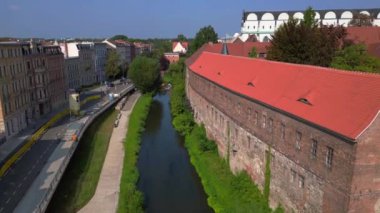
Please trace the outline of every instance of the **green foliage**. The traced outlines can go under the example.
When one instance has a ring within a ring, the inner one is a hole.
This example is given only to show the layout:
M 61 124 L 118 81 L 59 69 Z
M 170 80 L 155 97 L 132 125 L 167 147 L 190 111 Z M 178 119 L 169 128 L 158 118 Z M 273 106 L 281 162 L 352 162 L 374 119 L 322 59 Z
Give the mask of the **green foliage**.
M 130 65 L 129 70 L 129 76 L 130 78 L 134 83 L 137 89 L 138 89 L 143 93 L 151 92 L 152 91 L 156 88 L 159 78 L 159 64 L 157 59 L 149 58 L 143 56 L 139 56 L 134 59 Z
M 138 159 L 138 154 L 140 150 L 141 134 L 144 128 L 146 120 L 152 100 L 151 94 L 146 94 L 141 96 L 134 107 L 129 120 L 127 135 L 125 141 L 124 145 L 125 157 L 124 155 L 123 170 L 121 180 L 120 188 L 120 192 L 118 204 L 118 208 L 117 212 L 120 213 L 124 212 L 129 213 L 134 213 L 143 212 L 143 195 L 136 187 L 137 182 L 139 178 L 138 168 L 136 164 Z
M 108 78 L 113 78 L 119 74 L 121 70 L 120 69 L 119 64 L 120 66 L 120 58 L 118 54 L 115 50 L 111 50 L 113 51 L 110 51 L 107 57 L 106 70 L 106 74 Z
M 210 25 L 200 29 L 197 33 L 193 41 L 191 42 L 190 47 L 190 53 L 193 53 L 198 49 L 204 44 L 210 42 L 216 43 L 218 38 L 218 34 L 214 31 L 214 28 Z
M 350 21 L 349 26 L 355 26 L 359 27 L 364 26 L 373 26 L 373 18 L 365 14 L 359 13 L 354 13 L 353 16 L 352 20 Z
M 303 19 L 304 24 L 308 27 L 312 27 L 317 25 L 317 23 L 315 19 L 316 12 L 315 14 L 315 11 L 311 8 L 313 7 L 308 7 L 304 13 L 304 21 Z
M 331 67 L 347 70 L 359 71 L 376 73 L 380 73 L 380 59 L 374 57 L 369 55 L 367 51 L 365 46 L 361 44 L 357 45 L 353 45 L 345 47 L 342 51 L 338 51 L 331 64 Z
M 115 110 L 107 110 L 92 123 L 85 132 L 56 190 L 48 207 L 47 212 L 77 212 L 88 203 L 95 193 L 103 165 L 107 152 L 110 138 L 112 134 L 114 121 L 116 118 L 117 114 Z
M 113 36 L 110 40 L 121 40 L 128 41 L 129 39 L 127 36 L 123 35 L 117 35 Z
M 256 48 L 257 47 L 253 47 L 251 51 L 249 53 L 249 57 L 252 58 L 257 58 L 257 54 L 258 56 Z
M 179 34 L 177 37 L 177 40 L 182 42 L 183 41 L 187 41 L 187 39 L 183 34 Z
M 173 125 L 178 132 L 182 135 L 184 135 L 189 134 L 194 125 L 194 123 L 193 118 L 191 113 L 187 111 L 184 112 L 173 118 Z
M 340 47 L 346 35 L 346 31 L 343 27 L 323 26 L 319 27 L 310 20 L 313 15 L 313 10 L 308 11 L 310 17 L 303 21 L 291 19 L 286 23 L 280 26 L 273 36 L 268 52 L 267 59 L 300 64 L 307 64 L 327 67 L 330 65 L 335 53 Z

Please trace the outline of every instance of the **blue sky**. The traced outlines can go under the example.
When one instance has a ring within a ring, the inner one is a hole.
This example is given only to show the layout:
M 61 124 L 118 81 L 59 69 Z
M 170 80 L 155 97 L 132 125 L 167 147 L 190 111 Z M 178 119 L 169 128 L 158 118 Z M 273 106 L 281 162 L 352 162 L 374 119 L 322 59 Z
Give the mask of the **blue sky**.
M 202 26 L 212 25 L 220 36 L 239 32 L 243 10 L 304 10 L 308 5 L 316 9 L 380 8 L 380 0 L 100 0 L 0 0 L 0 36 L 23 37 L 65 38 L 74 37 L 107 37 L 117 34 L 124 34 L 136 38 L 175 38 L 180 32 L 191 38 Z

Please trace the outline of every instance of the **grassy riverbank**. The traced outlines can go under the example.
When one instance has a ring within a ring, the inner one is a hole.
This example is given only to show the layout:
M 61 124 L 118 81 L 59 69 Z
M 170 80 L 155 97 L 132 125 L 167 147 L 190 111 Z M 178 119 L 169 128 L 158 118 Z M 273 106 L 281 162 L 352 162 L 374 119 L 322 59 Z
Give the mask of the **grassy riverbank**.
M 76 212 L 86 204 L 94 195 L 103 165 L 107 151 L 109 142 L 113 129 L 113 124 L 118 113 L 112 108 L 101 115 L 91 124 L 84 134 L 75 152 L 49 205 L 47 212 Z
M 202 181 L 202 184 L 208 197 L 208 203 L 217 213 L 228 212 L 261 212 L 265 213 L 273 212 L 269 207 L 267 199 L 244 171 L 235 176 L 230 170 L 228 163 L 218 155 L 217 148 L 214 142 L 207 139 L 206 133 L 204 127 L 195 124 L 187 103 L 185 91 L 184 70 L 184 64 L 178 64 L 176 65 L 170 65 L 169 72 L 165 80 L 171 82 L 173 86 L 171 97 L 171 109 L 173 117 L 173 125 L 180 133 L 185 136 L 185 145 L 190 155 L 191 161 Z M 274 212 L 283 212 L 283 208 L 279 207 Z
M 125 153 L 123 166 L 123 170 L 120 187 L 120 192 L 118 206 L 118 212 L 128 212 L 132 213 L 143 212 L 143 195 L 136 187 L 137 182 L 139 177 L 137 166 L 138 155 L 140 148 L 141 137 L 141 133 L 144 128 L 146 119 L 149 112 L 149 109 L 152 102 L 152 98 L 151 94 L 145 94 L 139 98 L 130 116 L 127 135 L 125 141 L 124 147 Z

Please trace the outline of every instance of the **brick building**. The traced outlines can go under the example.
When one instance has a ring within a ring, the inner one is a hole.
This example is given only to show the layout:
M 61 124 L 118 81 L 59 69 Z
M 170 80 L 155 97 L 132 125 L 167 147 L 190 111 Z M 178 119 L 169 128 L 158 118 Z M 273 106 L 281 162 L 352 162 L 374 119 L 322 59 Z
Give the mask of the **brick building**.
M 186 77 L 186 92 L 194 113 L 195 120 L 205 125 L 208 136 L 216 141 L 219 152 L 225 159 L 228 155 L 230 167 L 235 172 L 245 170 L 259 187 L 264 189 L 266 156 L 271 155 L 271 164 L 270 203 L 272 207 L 281 202 L 287 211 L 306 212 L 380 212 L 380 119 L 379 115 L 380 105 L 380 75 L 341 71 L 319 67 L 292 64 L 225 55 L 207 52 L 198 52 L 186 61 L 187 68 Z

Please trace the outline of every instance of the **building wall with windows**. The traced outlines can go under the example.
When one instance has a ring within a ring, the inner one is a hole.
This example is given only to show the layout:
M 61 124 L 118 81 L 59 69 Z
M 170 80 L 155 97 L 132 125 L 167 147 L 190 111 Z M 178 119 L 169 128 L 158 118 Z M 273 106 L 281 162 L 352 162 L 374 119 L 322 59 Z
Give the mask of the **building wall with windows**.
M 67 82 L 68 89 L 78 89 L 81 87 L 80 68 L 80 61 L 79 57 L 73 57 L 69 58 L 66 58 L 64 62 L 65 68 L 66 84 Z
M 93 45 L 91 44 L 82 44 L 84 43 L 76 45 L 78 46 L 79 54 L 80 66 L 80 70 L 81 86 L 88 86 L 93 84 L 96 83 L 95 63 L 95 49 Z
M 255 12 L 243 12 L 241 31 L 243 40 L 247 39 L 251 35 L 256 35 L 257 39 L 262 42 L 269 41 L 276 30 L 284 23 L 288 21 L 290 17 L 297 19 L 303 19 L 304 17 L 303 11 L 259 11 Z M 380 26 L 380 8 L 375 9 L 360 9 L 341 10 L 343 9 L 335 10 L 315 10 L 316 14 L 315 19 L 318 23 L 322 23 L 324 25 L 335 25 L 333 26 L 341 25 L 347 27 L 349 23 L 352 19 L 355 13 L 360 13 L 368 15 L 373 18 L 373 26 Z
M 16 134 L 27 127 L 27 125 L 33 120 L 30 116 L 30 91 L 29 89 L 31 85 L 28 76 L 28 72 L 23 60 L 23 44 L 14 42 L 0 42 L 0 88 L 1 92 L 0 99 L 1 102 L 0 107 L 0 141 L 3 142 L 8 138 Z
M 51 95 L 51 102 L 53 110 L 63 106 L 67 103 L 67 95 L 68 89 L 65 76 L 64 56 L 59 46 L 44 46 L 44 52 L 46 57 L 47 65 L 47 70 L 49 82 L 48 88 Z
M 95 66 L 96 78 L 96 82 L 102 82 L 106 80 L 105 72 L 107 57 L 107 44 L 98 42 L 99 43 L 94 43 L 95 53 Z
M 360 136 L 353 140 L 338 134 L 318 125 L 265 103 L 251 98 L 241 93 L 228 89 L 230 85 L 216 83 L 215 79 L 222 78 L 228 66 L 223 65 L 213 79 L 199 74 L 190 68 L 191 62 L 187 62 L 186 90 L 196 121 L 205 125 L 208 136 L 216 141 L 220 153 L 223 157 L 228 158 L 231 169 L 236 173 L 243 170 L 247 172 L 260 189 L 264 188 L 266 156 L 271 155 L 270 169 L 271 167 L 270 201 L 272 207 L 280 203 L 290 212 L 293 210 L 297 212 L 378 212 L 380 208 L 380 184 L 379 180 L 380 156 L 380 145 L 378 141 L 380 137 L 380 118 L 376 115 L 373 120 Z M 192 66 L 193 69 L 205 70 L 207 65 L 200 63 Z M 252 73 L 253 83 L 259 85 L 260 77 L 255 77 Z M 244 60 L 251 60 L 236 57 L 232 60 L 241 60 L 240 66 L 244 66 Z M 215 60 L 209 63 L 224 63 L 225 57 L 221 61 Z M 379 76 L 373 75 L 373 80 L 380 82 Z M 262 62 L 267 72 L 270 67 Z M 379 102 L 375 108 L 380 109 Z M 371 95 L 380 96 L 376 92 Z

